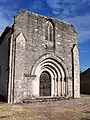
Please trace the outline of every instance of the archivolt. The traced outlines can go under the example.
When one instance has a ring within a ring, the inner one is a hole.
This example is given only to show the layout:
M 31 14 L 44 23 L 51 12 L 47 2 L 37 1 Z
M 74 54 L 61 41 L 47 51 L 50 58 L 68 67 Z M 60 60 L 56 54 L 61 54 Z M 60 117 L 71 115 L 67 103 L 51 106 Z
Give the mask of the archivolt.
M 36 62 L 32 69 L 31 74 L 32 75 L 34 75 L 39 76 L 40 74 L 43 70 L 43 69 L 47 69 L 52 72 L 53 75 L 57 77 L 54 77 L 58 80 L 60 80 L 64 79 L 66 81 L 69 76 L 67 68 L 63 60 L 60 58 L 54 55 L 50 55 L 48 54 L 46 55 L 45 55 L 39 58 Z

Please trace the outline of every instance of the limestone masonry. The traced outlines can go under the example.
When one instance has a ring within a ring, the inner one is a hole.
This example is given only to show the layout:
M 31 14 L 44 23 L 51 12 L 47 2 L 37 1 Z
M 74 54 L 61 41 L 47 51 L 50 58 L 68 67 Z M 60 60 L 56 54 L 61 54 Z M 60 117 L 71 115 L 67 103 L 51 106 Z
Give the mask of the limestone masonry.
M 6 98 L 8 103 L 14 103 L 23 102 L 23 100 L 28 99 L 34 99 L 46 97 L 54 97 L 76 98 L 80 97 L 80 80 L 79 59 L 78 48 L 77 33 L 73 25 L 56 19 L 36 14 L 28 11 L 22 10 L 14 17 L 14 22 L 12 26 L 11 27 L 7 27 L 0 37 L 0 95 L 5 97 Z

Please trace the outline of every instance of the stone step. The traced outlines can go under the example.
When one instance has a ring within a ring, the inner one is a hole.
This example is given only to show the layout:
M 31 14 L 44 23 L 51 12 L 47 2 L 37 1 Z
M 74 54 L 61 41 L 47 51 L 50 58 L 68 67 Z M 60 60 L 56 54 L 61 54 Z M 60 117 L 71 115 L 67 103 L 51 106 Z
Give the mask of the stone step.
M 23 103 L 30 103 L 39 102 L 43 102 L 56 101 L 68 99 L 70 98 L 62 97 L 37 97 L 39 98 L 29 99 L 25 99 L 24 98 Z

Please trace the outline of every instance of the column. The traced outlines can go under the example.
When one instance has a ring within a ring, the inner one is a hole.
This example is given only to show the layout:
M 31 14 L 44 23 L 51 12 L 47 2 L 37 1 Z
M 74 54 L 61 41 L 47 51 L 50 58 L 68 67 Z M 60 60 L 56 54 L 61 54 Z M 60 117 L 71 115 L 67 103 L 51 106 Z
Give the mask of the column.
M 61 96 L 61 79 L 59 79 L 58 82 L 58 96 Z

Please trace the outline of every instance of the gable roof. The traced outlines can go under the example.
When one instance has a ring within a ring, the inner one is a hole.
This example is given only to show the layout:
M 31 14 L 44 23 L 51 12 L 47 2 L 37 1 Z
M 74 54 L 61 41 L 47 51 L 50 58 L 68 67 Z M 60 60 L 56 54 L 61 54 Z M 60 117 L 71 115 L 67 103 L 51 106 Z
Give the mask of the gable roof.
M 80 74 L 81 80 L 81 81 L 86 80 L 84 81 L 89 81 L 90 79 L 90 68 L 89 68 Z

